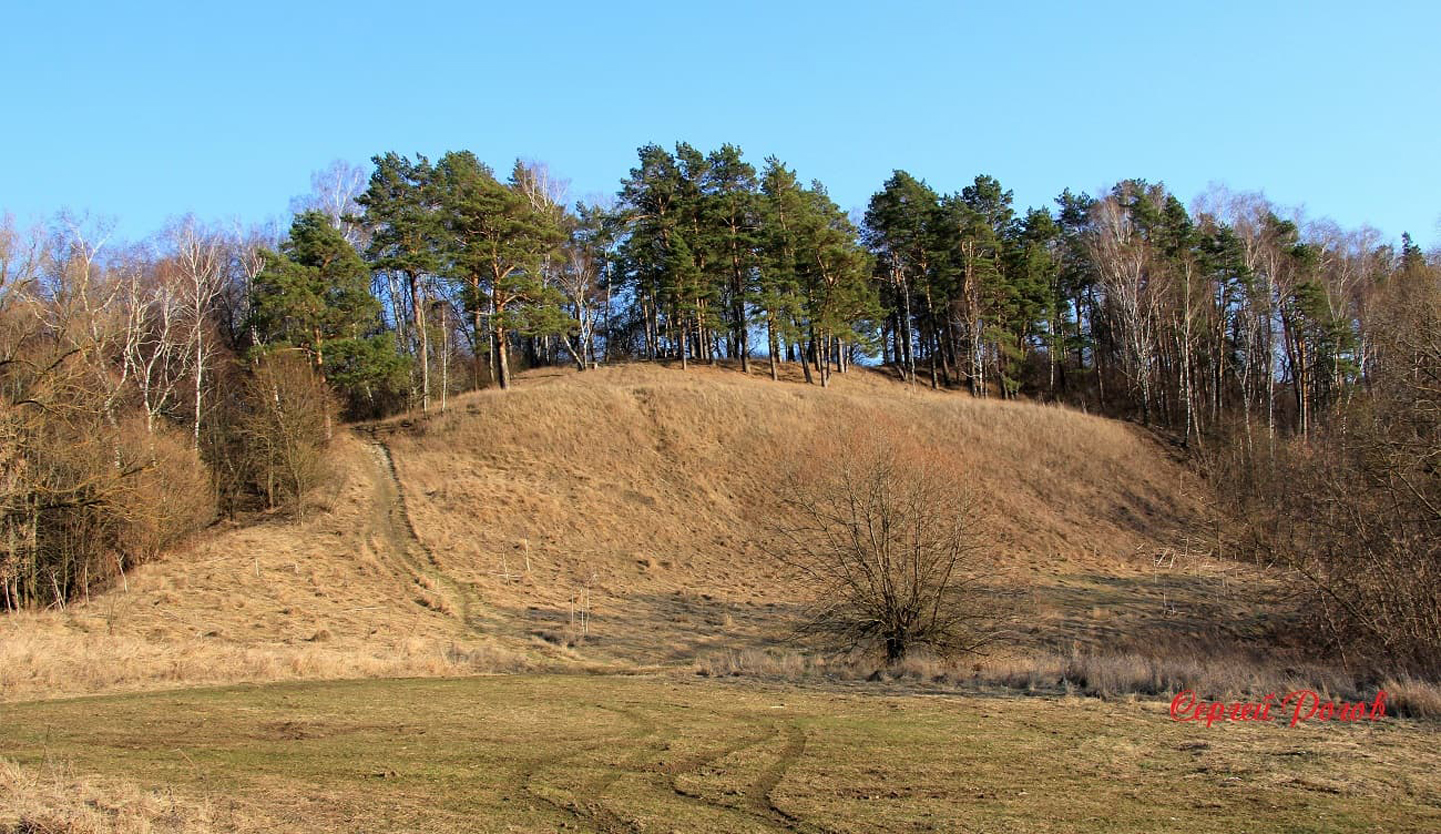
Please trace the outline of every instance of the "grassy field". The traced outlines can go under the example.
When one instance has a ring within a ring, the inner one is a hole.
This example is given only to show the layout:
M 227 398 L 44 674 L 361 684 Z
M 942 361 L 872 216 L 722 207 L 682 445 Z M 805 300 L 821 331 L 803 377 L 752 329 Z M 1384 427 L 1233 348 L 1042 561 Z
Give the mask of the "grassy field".
M 1225 725 L 1209 729 L 1170 721 L 1164 703 L 978 695 L 940 697 L 737 684 L 672 676 L 517 675 L 473 678 L 270 684 L 4 705 L 0 760 L 9 760 L 11 796 L 0 791 L 0 830 L 11 830 L 26 812 L 33 832 L 68 813 L 46 805 L 36 786 L 50 779 L 56 797 L 88 790 L 85 813 L 117 819 L 147 801 L 150 830 L 415 831 L 834 831 L 1139 831 L 1436 831 L 1441 825 L 1441 727 L 1396 719 L 1356 725 Z M 16 796 L 19 774 L 32 775 L 30 797 Z

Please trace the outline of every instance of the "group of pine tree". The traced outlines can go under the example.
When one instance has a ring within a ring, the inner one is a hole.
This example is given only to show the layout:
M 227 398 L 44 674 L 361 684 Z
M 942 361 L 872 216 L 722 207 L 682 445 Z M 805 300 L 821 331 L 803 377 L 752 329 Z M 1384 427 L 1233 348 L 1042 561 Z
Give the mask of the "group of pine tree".
M 947 195 L 902 170 L 893 173 L 854 222 L 815 180 L 808 186 L 774 156 L 757 171 L 732 144 L 707 153 L 682 142 L 673 149 L 645 145 L 613 201 L 569 207 L 546 167 L 517 163 L 504 182 L 468 151 L 438 158 L 377 155 L 367 184 L 300 215 L 251 285 L 237 351 L 298 346 L 344 395 L 353 415 L 433 406 L 448 393 L 494 384 L 508 387 L 516 363 L 590 365 L 620 358 L 712 363 L 727 359 L 747 373 L 760 361 L 773 378 L 789 363 L 820 385 L 855 362 L 880 362 L 918 385 L 964 388 L 977 396 L 1027 396 L 1068 401 L 1178 429 L 1188 442 L 1232 416 L 1307 433 L 1314 417 L 1368 373 L 1367 300 L 1392 277 L 1426 267 L 1423 256 L 1407 237 L 1398 252 L 1369 230 L 1347 232 L 1322 222 L 1299 226 L 1256 195 L 1209 194 L 1191 211 L 1161 185 L 1128 179 L 1098 197 L 1063 191 L 1052 208 L 1015 209 L 1011 192 L 987 175 Z
M 528 365 L 568 361 L 583 369 L 619 356 L 709 362 L 736 358 L 746 372 L 762 341 L 773 378 L 781 363 L 808 357 L 807 376 L 826 383 L 830 361 L 841 367 L 873 346 L 882 308 L 872 278 L 872 260 L 852 223 L 817 182 L 806 188 L 779 160 L 769 159 L 759 175 L 734 145 L 706 154 L 682 143 L 674 152 L 646 145 L 613 205 L 567 205 L 545 168 L 517 163 L 504 183 L 469 152 L 448 153 L 436 160 L 378 155 L 366 189 L 334 202 L 342 211 L 299 213 L 279 251 L 267 253 L 251 291 L 250 347 L 302 347 L 359 413 L 401 406 L 428 409 L 438 394 L 490 384 L 509 387 L 514 352 Z

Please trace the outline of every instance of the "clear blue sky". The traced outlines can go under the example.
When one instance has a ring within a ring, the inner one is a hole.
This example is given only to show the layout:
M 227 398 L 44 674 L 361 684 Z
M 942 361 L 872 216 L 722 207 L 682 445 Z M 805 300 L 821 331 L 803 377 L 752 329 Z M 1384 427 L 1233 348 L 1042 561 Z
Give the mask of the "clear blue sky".
M 893 168 L 905 168 L 943 191 L 957 190 L 983 171 L 999 178 L 1021 205 L 1047 203 L 1064 187 L 1093 192 L 1125 176 L 1164 181 L 1186 201 L 1216 180 L 1354 227 L 1368 221 L 1392 238 L 1409 229 L 1422 245 L 1441 243 L 1441 3 L 1197 3 L 1187 11 L 1166 3 L 579 3 L 291 2 L 281 3 L 12 2 L 3 15 L 0 55 L 4 117 L 0 129 L 0 207 L 23 221 L 66 207 L 117 217 L 123 235 L 140 238 L 181 212 L 254 221 L 283 216 L 291 198 L 308 190 L 310 173 L 337 158 L 360 162 L 383 150 L 429 154 L 466 147 L 503 172 L 517 155 L 542 160 L 573 183 L 572 196 L 613 191 L 643 142 L 738 143 L 755 163 L 775 153 L 806 178 L 820 178 L 844 208 L 861 207 Z

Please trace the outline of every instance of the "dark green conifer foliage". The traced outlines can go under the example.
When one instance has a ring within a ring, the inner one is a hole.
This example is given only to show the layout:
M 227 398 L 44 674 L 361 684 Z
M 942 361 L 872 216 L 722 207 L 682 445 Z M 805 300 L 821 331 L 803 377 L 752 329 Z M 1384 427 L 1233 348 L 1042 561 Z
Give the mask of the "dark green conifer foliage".
M 714 266 L 711 280 L 725 310 L 725 324 L 730 334 L 731 354 L 740 356 L 743 372 L 749 373 L 749 308 L 756 301 L 758 254 L 757 182 L 754 168 L 744 161 L 739 147 L 727 144 L 708 155 L 703 186 L 702 235 Z
M 469 152 L 454 152 L 445 154 L 435 166 L 436 199 L 445 226 L 443 265 L 446 275 L 460 284 L 477 346 L 488 340 L 494 378 L 502 389 L 510 386 L 508 339 L 510 334 L 541 335 L 566 332 L 573 322 L 559 309 L 563 301 L 557 289 L 546 284 L 540 271 L 544 259 L 558 248 L 564 236 L 552 214 L 536 206 L 516 188 L 519 165 L 509 184 L 497 182 L 490 169 Z
M 917 348 L 912 309 L 914 295 L 922 302 L 922 320 L 933 318 L 934 308 L 924 306 L 924 293 L 932 277 L 937 258 L 937 247 L 934 237 L 939 199 L 935 191 L 906 172 L 898 170 L 871 199 L 865 215 L 865 241 L 875 256 L 876 277 L 882 291 L 882 302 L 887 308 L 895 341 L 896 364 L 907 378 L 914 383 L 916 371 Z
M 439 272 L 442 223 L 434 202 L 433 169 L 424 155 L 414 161 L 391 152 L 372 158 L 375 166 L 366 191 L 355 201 L 365 209 L 364 221 L 371 234 L 366 256 L 375 272 L 393 274 L 404 288 L 403 310 L 396 310 L 396 334 L 414 352 L 419 377 L 413 383 L 422 410 L 428 410 L 430 394 L 430 330 L 426 314 L 430 304 L 425 282 Z
M 310 211 L 297 215 L 279 252 L 264 253 L 265 267 L 256 278 L 252 292 L 252 324 L 265 351 L 289 346 L 306 351 L 323 377 L 345 394 L 354 413 L 403 385 L 408 363 L 395 349 L 393 339 L 381 330 L 379 303 L 369 291 L 369 271 L 364 261 L 324 212 Z

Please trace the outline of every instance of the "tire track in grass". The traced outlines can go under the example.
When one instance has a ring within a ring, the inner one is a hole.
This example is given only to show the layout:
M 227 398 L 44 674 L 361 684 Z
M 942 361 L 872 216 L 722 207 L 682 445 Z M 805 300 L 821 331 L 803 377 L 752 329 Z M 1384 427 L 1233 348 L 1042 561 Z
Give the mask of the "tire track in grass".
M 778 761 L 767 766 L 753 783 L 738 791 L 744 804 L 726 804 L 682 787 L 680 780 L 730 756 L 778 740 L 782 734 L 776 723 L 749 721 L 750 716 L 707 711 L 724 725 L 741 722 L 760 729 L 745 734 L 733 742 L 672 761 L 656 763 L 657 759 L 676 738 L 675 733 L 664 733 L 652 719 L 638 710 L 597 704 L 597 708 L 623 716 L 636 728 L 632 732 L 588 743 L 566 753 L 533 760 L 518 776 L 529 796 L 601 832 L 639 832 L 643 827 L 640 821 L 629 818 L 605 796 L 624 776 L 643 776 L 638 785 L 709 814 L 717 814 L 774 831 L 823 832 L 823 828 L 809 825 L 767 803 L 770 794 L 790 764 L 803 751 L 804 743 L 792 731 Z M 565 788 L 545 785 L 544 775 L 575 759 L 613 745 L 635 745 L 639 747 L 615 764 L 591 764 L 603 771 L 571 789 L 569 801 L 551 795 Z
M 592 794 L 585 784 L 571 793 L 570 801 L 559 800 L 543 792 L 542 774 L 580 757 L 612 746 L 641 743 L 659 731 L 654 721 L 637 711 L 594 703 L 594 708 L 618 715 L 632 724 L 631 731 L 581 744 L 566 752 L 538 757 L 529 761 L 516 775 L 516 781 L 522 793 L 529 797 L 534 806 L 549 808 L 605 834 L 616 832 L 639 832 L 641 828 L 617 814 L 599 801 L 599 794 Z M 617 769 L 615 779 L 621 774 Z
M 824 827 L 801 819 L 780 808 L 775 802 L 774 792 L 789 770 L 804 754 L 807 742 L 803 728 L 793 722 L 786 725 L 787 741 L 777 760 L 763 771 L 761 775 L 747 790 L 746 797 L 750 806 L 756 813 L 765 815 L 781 824 L 788 830 L 804 832 L 829 832 Z
M 804 753 L 806 741 L 804 731 L 793 723 L 785 725 L 786 742 L 776 761 L 766 766 L 755 780 L 739 791 L 743 804 L 737 805 L 717 801 L 682 786 L 681 780 L 731 756 L 766 744 L 780 738 L 782 731 L 777 723 L 769 720 L 755 721 L 749 714 L 710 713 L 728 722 L 748 723 L 761 730 L 742 737 L 735 743 L 687 757 L 671 763 L 645 768 L 654 776 L 658 787 L 668 789 L 676 796 L 695 806 L 759 823 L 772 830 L 825 834 L 829 829 L 801 819 L 779 808 L 773 801 L 773 793 L 789 769 Z
M 758 814 L 748 804 L 739 806 L 713 800 L 700 793 L 686 789 L 679 783 L 683 777 L 697 773 L 708 766 L 736 754 L 764 744 L 777 738 L 779 734 L 774 725 L 768 723 L 762 732 L 742 739 L 739 743 L 706 753 L 695 755 L 669 766 L 651 769 L 675 795 L 689 802 L 710 810 L 717 810 L 755 822 L 759 822 L 769 828 L 780 830 L 792 830 L 789 826 L 780 824 L 768 814 Z M 748 789 L 741 792 L 743 797 L 750 793 Z

